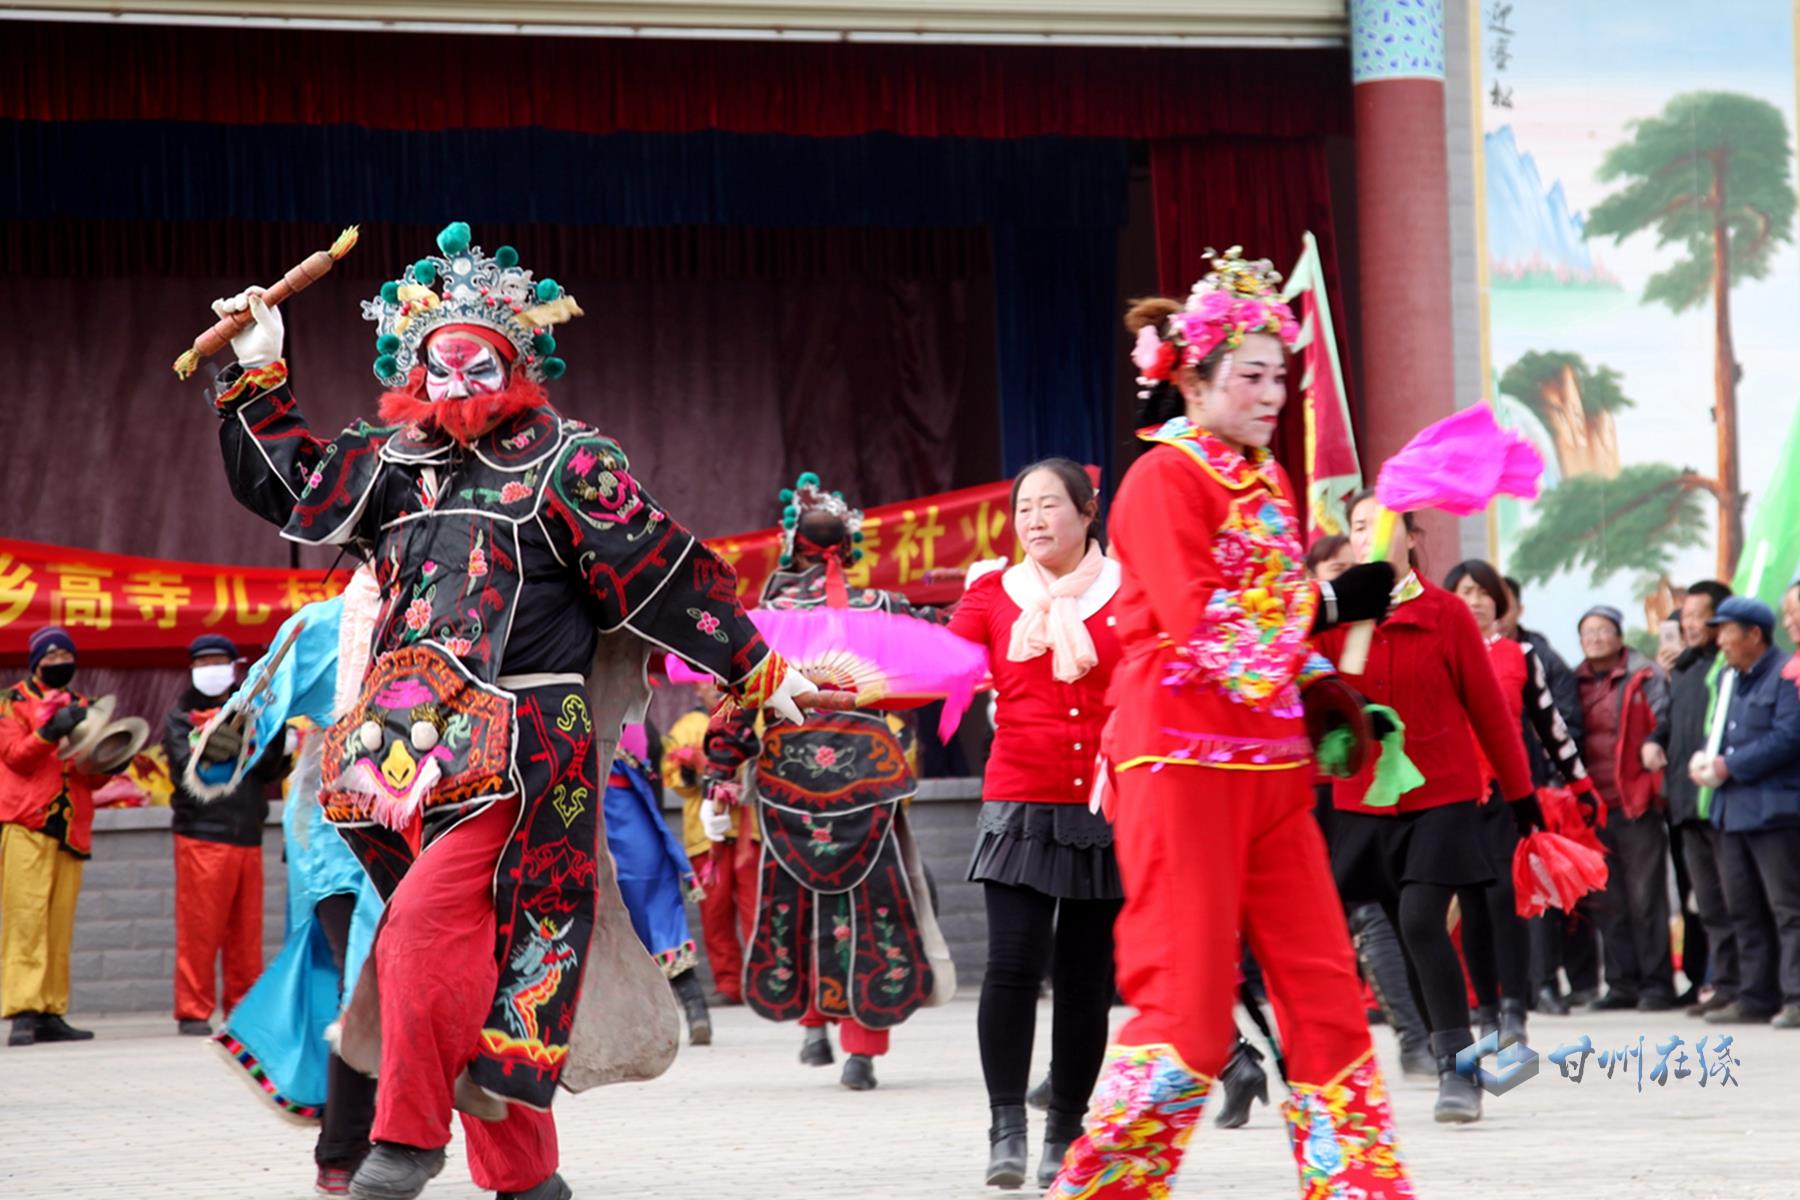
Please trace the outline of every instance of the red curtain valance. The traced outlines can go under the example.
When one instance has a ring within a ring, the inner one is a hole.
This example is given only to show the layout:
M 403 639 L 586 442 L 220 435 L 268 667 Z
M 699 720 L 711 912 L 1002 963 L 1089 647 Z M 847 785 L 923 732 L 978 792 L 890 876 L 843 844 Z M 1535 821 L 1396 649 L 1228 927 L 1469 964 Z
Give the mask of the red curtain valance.
M 802 44 L 175 28 L 8 22 L 0 62 L 0 118 L 39 120 L 171 120 L 222 123 L 350 124 L 406 130 L 535 127 L 590 133 L 724 131 L 834 137 L 886 131 L 910 136 L 1017 137 L 1048 135 L 1145 138 L 1207 134 L 1294 136 L 1349 132 L 1350 73 L 1344 51 Z

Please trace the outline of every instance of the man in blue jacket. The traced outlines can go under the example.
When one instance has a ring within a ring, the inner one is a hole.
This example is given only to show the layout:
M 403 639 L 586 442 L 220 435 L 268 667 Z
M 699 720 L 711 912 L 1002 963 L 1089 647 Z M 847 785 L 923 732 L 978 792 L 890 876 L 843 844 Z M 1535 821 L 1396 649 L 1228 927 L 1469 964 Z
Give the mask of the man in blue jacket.
M 1701 750 L 1691 765 L 1696 783 L 1716 787 L 1711 819 L 1721 830 L 1721 864 L 1740 963 L 1738 1000 L 1705 1016 L 1711 1023 L 1772 1022 L 1777 1028 L 1800 1028 L 1800 689 L 1783 673 L 1790 657 L 1772 645 L 1774 614 L 1768 606 L 1750 597 L 1734 596 L 1720 603 L 1710 623 L 1719 629 L 1719 649 L 1735 678 L 1717 755 Z

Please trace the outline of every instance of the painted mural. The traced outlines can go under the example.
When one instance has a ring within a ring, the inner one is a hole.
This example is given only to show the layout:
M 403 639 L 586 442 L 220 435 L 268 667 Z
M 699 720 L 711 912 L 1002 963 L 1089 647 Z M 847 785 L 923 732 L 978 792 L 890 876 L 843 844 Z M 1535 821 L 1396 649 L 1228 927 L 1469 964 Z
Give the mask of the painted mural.
M 1796 5 L 1787 0 L 1633 0 L 1477 0 L 1470 11 L 1479 31 L 1487 349 L 1491 395 L 1504 420 L 1530 434 L 1550 465 L 1545 492 L 1535 503 L 1503 502 L 1490 526 L 1497 560 L 1526 586 L 1526 620 L 1572 656 L 1579 613 L 1593 602 L 1615 603 L 1642 632 L 1654 629 L 1676 590 L 1700 578 L 1723 578 L 1775 601 L 1800 568 L 1800 247 L 1796 243 Z

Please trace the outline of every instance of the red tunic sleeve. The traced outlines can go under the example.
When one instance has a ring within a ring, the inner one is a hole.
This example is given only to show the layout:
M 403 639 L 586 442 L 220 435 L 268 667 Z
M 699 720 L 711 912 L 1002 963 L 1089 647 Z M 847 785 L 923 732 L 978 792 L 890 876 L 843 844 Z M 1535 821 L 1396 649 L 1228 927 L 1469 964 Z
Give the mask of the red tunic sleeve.
M 992 636 L 990 630 L 990 620 L 993 597 L 1000 584 L 1001 571 L 992 571 L 978 579 L 967 589 L 953 611 L 948 624 L 949 631 L 965 639 L 988 648 L 992 654 Z
M 1508 704 L 1500 688 L 1486 643 L 1465 604 L 1444 605 L 1442 634 L 1449 656 L 1453 681 L 1481 749 L 1497 775 L 1504 800 L 1516 800 L 1533 792 L 1519 722 L 1520 712 Z

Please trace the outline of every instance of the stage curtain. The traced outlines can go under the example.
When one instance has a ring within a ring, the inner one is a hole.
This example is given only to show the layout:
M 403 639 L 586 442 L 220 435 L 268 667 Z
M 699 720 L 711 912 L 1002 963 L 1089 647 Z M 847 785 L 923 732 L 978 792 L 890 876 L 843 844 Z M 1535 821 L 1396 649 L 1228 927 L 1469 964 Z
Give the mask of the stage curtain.
M 992 479 L 998 458 L 991 248 L 986 230 L 580 230 L 499 229 L 533 269 L 582 282 L 576 294 L 587 314 L 558 334 L 570 371 L 549 387 L 558 408 L 618 439 L 657 501 L 705 537 L 769 526 L 779 518 L 778 489 L 809 468 L 860 504 L 878 504 Z M 230 498 L 219 457 L 216 418 L 203 397 L 207 371 L 229 364 L 227 352 L 183 384 L 169 363 L 211 320 L 208 304 L 329 241 L 332 228 L 184 227 L 42 222 L 3 228 L 9 252 L 23 253 L 22 239 L 48 246 L 112 248 L 121 273 L 79 271 L 31 277 L 31 318 L 0 331 L 0 369 L 14 384 L 8 426 L 33 433 L 0 440 L 0 472 L 14 498 L 13 530 L 38 540 L 199 561 L 287 565 L 289 547 Z M 287 348 L 296 396 L 317 431 L 331 433 L 375 407 L 373 327 L 360 318 L 360 301 L 374 294 L 397 258 L 359 249 L 286 308 Z M 135 265 L 172 257 L 153 245 L 160 235 L 181 242 L 180 272 L 140 273 Z M 405 262 L 430 246 L 428 230 L 417 227 L 422 244 L 406 247 Z M 308 550 L 303 562 L 325 566 L 331 555 Z
M 1220 134 L 1291 136 L 1349 132 L 1351 107 L 1348 57 L 1342 49 L 1262 50 L 769 43 L 765 42 L 519 37 L 8 22 L 0 59 L 0 116 L 50 121 L 163 120 L 256 126 L 302 124 L 429 130 L 537 127 L 590 133 L 722 130 L 831 137 L 886 131 L 914 136 L 1013 138 L 1047 134 L 1136 138 Z M 302 163 L 299 170 L 327 169 L 327 162 Z
M 1240 245 L 1248 258 L 1270 258 L 1285 275 L 1299 255 L 1303 232 L 1310 230 L 1318 240 L 1343 363 L 1350 363 L 1349 322 L 1339 281 L 1337 241 L 1323 138 L 1262 139 L 1214 137 L 1158 140 L 1151 144 L 1151 178 L 1159 283 L 1164 295 L 1183 300 L 1194 282 L 1211 269 L 1205 252 Z M 1290 371 L 1290 402 L 1281 422 L 1274 449 L 1300 494 L 1305 490 L 1304 434 L 1298 386 L 1301 375 L 1297 361 Z M 1357 412 L 1354 394 L 1348 398 L 1353 416 Z M 1351 371 L 1345 370 L 1346 390 L 1351 388 Z

